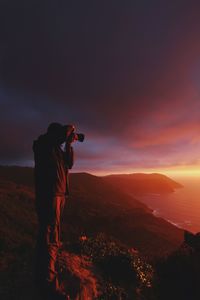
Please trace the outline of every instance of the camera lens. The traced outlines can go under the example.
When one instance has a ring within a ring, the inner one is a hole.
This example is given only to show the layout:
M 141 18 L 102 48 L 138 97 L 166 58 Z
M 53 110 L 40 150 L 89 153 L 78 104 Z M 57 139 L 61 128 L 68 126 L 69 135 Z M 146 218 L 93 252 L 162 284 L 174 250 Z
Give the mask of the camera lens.
M 79 142 L 83 142 L 85 137 L 85 135 L 81 133 L 79 134 L 77 134 L 78 140 Z

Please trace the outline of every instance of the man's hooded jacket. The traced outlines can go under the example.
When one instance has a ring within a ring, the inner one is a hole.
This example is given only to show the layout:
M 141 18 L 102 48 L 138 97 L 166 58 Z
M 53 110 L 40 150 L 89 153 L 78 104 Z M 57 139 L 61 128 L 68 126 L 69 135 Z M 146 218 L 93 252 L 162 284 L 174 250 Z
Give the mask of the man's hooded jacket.
M 70 145 L 66 146 L 66 152 L 62 150 L 60 143 L 54 136 L 48 134 L 44 134 L 39 136 L 39 138 L 33 142 L 33 148 L 35 164 L 35 169 L 34 173 L 35 181 L 35 187 L 36 197 L 55 196 L 60 196 L 69 194 L 68 177 L 68 169 L 71 169 L 73 165 L 73 149 Z

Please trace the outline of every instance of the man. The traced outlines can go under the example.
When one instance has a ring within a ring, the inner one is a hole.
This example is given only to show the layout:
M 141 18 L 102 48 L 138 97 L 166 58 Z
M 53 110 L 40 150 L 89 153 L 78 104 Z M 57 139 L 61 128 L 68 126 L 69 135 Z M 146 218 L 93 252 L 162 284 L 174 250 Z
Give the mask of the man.
M 59 286 L 56 269 L 56 262 L 60 244 L 60 220 L 65 202 L 65 197 L 69 195 L 68 176 L 68 170 L 72 168 L 73 164 L 73 149 L 71 144 L 74 140 L 74 125 L 69 125 L 63 126 L 58 123 L 51 123 L 47 129 L 47 133 L 40 135 L 38 139 L 33 142 L 33 146 L 35 165 L 34 173 L 35 183 L 36 209 L 39 225 L 38 235 L 36 247 L 36 265 L 35 276 L 36 284 L 45 299 L 54 300 L 54 299 L 58 300 L 69 299 L 61 290 Z M 65 147 L 63 152 L 63 146 Z

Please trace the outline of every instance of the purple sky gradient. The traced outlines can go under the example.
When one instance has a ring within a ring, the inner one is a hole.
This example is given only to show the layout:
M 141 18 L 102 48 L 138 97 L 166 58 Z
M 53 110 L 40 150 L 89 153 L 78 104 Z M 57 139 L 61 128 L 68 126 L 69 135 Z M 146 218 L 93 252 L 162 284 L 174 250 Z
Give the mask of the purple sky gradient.
M 187 167 L 199 166 L 200 141 L 199 137 L 200 127 L 200 20 L 199 15 L 200 5 L 198 1 L 134 1 L 17 1 L 1 1 L 0 8 L 0 77 L 1 131 L 0 164 L 33 165 L 32 142 L 41 134 L 45 132 L 50 122 L 73 123 L 79 132 L 84 132 L 86 136 L 84 143 L 75 143 L 76 161 L 74 171 L 107 172 L 120 172 L 170 168 L 174 166 Z

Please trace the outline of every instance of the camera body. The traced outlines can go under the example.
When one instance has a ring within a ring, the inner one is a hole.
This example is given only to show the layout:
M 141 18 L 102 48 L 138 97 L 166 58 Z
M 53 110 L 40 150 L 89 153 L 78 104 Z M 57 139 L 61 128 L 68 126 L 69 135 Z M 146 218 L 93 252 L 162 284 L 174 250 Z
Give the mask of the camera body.
M 72 140 L 79 141 L 79 142 L 83 142 L 85 137 L 83 133 L 78 133 L 72 132 Z
M 85 137 L 86 136 L 82 133 L 79 133 L 75 132 L 75 126 L 73 125 L 64 125 L 63 127 L 64 131 L 64 135 L 66 136 L 66 132 L 70 133 L 67 136 L 67 141 L 70 142 L 76 141 L 83 142 Z

